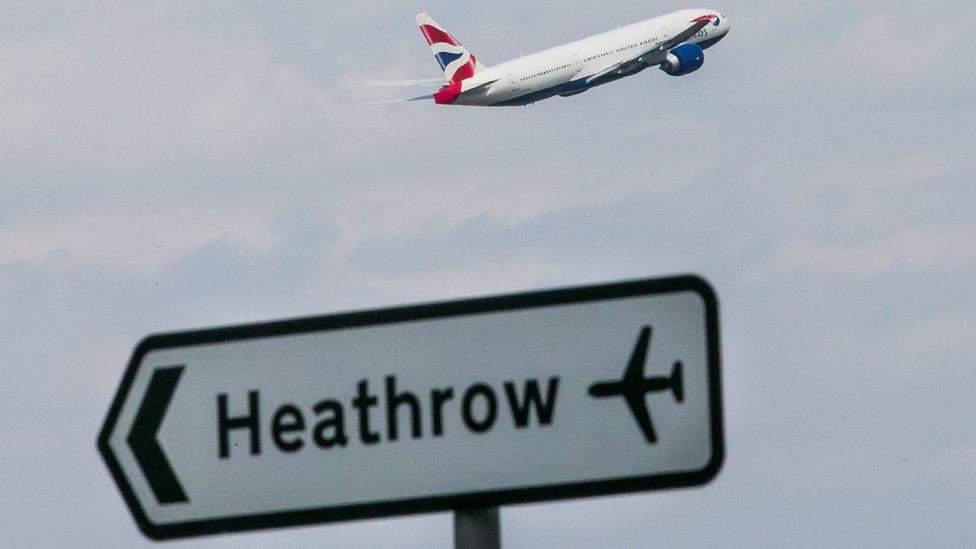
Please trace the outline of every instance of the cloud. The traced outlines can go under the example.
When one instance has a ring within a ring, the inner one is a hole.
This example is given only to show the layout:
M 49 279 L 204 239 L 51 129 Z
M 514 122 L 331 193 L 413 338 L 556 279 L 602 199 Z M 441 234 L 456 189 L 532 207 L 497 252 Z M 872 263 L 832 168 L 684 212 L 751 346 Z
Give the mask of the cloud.
M 188 253 L 216 241 L 223 241 L 232 246 L 253 253 L 266 252 L 281 240 L 274 228 L 274 208 L 263 205 L 243 203 L 191 203 L 149 208 L 146 204 L 124 204 L 102 209 L 88 210 L 68 216 L 53 216 L 22 221 L 0 227 L 0 266 L 21 263 L 40 263 L 62 270 L 83 266 L 104 268 L 108 270 L 149 275 L 178 261 Z
M 401 302 L 423 301 L 511 292 L 521 289 L 532 289 L 561 270 L 560 266 L 550 264 L 530 253 L 520 253 L 512 257 L 506 257 L 493 264 L 455 265 L 447 257 L 444 266 L 430 266 L 421 272 L 390 273 L 379 275 L 358 272 L 348 274 L 349 278 L 355 278 L 357 286 L 370 293 L 381 296 L 386 295 Z
M 545 214 L 582 206 L 617 202 L 626 192 L 630 182 L 595 182 L 591 184 L 565 184 L 569 175 L 565 168 L 544 162 L 516 174 L 510 174 L 505 167 L 499 166 L 499 177 L 482 178 L 474 170 L 463 169 L 448 176 L 437 176 L 411 181 L 401 181 L 348 192 L 335 204 L 334 213 L 340 236 L 336 251 L 341 257 L 353 251 L 366 240 L 413 236 L 425 229 L 453 229 L 482 216 L 510 227 Z
M 651 538 L 668 545 L 825 544 L 924 544 L 940 533 L 958 536 L 972 507 L 972 483 L 942 482 L 951 474 L 972 478 L 972 421 L 973 349 L 974 165 L 973 55 L 975 34 L 962 32 L 931 13 L 958 13 L 951 1 L 788 4 L 731 0 L 722 9 L 736 24 L 728 39 L 707 52 L 705 69 L 682 79 L 651 71 L 581 95 L 517 109 L 440 108 L 426 104 L 371 106 L 384 95 L 360 85 L 365 79 L 437 77 L 437 66 L 413 25 L 413 13 L 426 9 L 490 64 L 664 11 L 645 2 L 589 3 L 560 2 L 315 4 L 215 2 L 48 4 L 12 1 L 0 28 L 0 293 L 5 409 L 11 452 L 0 454 L 14 544 L 134 545 L 143 542 L 91 444 L 134 343 L 150 332 L 692 270 L 708 276 L 721 295 L 729 458 L 717 481 L 703 489 L 506 509 L 506 541 L 574 546 L 605 543 L 608 524 L 620 535 L 608 542 L 631 547 Z M 196 545 L 345 544 L 450 543 L 449 517 L 438 516 L 193 540 Z M 703 510 L 715 520 L 690 532 L 684 519 Z M 770 517 L 786 527 L 771 530 L 754 516 Z
M 808 239 L 793 239 L 786 242 L 780 250 L 780 261 L 785 268 L 816 268 L 831 274 L 843 274 L 863 279 L 893 269 L 923 270 L 928 269 L 950 269 L 961 265 L 970 266 L 976 255 L 976 226 L 969 225 L 952 231 L 925 229 L 905 229 L 892 236 L 849 245 L 824 243 Z

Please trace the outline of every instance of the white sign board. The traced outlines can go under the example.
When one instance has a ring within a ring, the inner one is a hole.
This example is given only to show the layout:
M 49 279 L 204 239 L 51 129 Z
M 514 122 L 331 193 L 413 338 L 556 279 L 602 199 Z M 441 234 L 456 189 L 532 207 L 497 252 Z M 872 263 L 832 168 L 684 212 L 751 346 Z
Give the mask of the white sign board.
M 702 484 L 716 476 L 723 458 L 717 301 L 710 287 L 698 277 L 679 277 L 520 294 L 152 336 L 137 346 L 99 437 L 99 448 L 141 529 L 154 539 L 635 491 Z

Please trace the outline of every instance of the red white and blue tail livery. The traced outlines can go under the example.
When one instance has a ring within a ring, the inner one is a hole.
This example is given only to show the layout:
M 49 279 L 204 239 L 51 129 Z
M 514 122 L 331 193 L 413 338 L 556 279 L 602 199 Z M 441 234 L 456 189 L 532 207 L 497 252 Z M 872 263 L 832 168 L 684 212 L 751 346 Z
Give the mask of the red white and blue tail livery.
M 426 13 L 416 15 L 416 20 L 420 30 L 449 82 L 460 82 L 473 76 L 477 72 L 485 68 L 476 58 L 442 27 L 437 23 Z
M 557 95 L 566 97 L 584 92 L 591 88 L 629 76 L 655 66 L 671 76 L 681 76 L 697 71 L 705 61 L 703 51 L 723 39 L 732 26 L 727 18 L 715 10 L 689 9 L 678 11 L 528 55 L 490 67 L 484 65 L 425 12 L 416 16 L 417 23 L 444 75 L 444 80 L 434 79 L 372 83 L 389 85 L 444 84 L 436 93 L 406 100 L 412 101 L 433 99 L 435 103 L 477 106 L 514 106 L 531 104 Z

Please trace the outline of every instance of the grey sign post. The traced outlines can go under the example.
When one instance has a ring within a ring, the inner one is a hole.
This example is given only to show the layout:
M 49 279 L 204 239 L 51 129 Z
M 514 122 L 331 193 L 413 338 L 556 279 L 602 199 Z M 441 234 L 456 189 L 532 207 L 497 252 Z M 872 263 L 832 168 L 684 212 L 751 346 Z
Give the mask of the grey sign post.
M 151 336 L 137 346 L 98 439 L 98 447 L 140 529 L 153 540 L 423 512 L 461 510 L 459 521 L 487 520 L 477 511 L 502 505 L 704 484 L 716 476 L 723 459 L 718 310 L 713 289 L 699 277 L 685 276 L 518 294 Z M 460 522 L 455 535 L 468 531 Z

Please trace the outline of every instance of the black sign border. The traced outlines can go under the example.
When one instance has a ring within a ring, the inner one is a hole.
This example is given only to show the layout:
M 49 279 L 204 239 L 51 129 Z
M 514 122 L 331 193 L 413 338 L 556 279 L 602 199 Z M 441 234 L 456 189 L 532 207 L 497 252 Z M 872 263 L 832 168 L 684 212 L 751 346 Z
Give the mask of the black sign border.
M 702 485 L 712 480 L 720 470 L 725 457 L 720 371 L 721 367 L 718 300 L 710 284 L 696 274 L 673 277 L 637 280 L 370 310 L 235 326 L 152 335 L 142 340 L 135 349 L 98 437 L 97 446 L 141 531 L 151 539 L 158 540 L 384 517 L 608 495 Z M 712 458 L 702 470 L 683 473 L 642 476 L 548 486 L 500 490 L 292 511 L 288 511 L 156 525 L 148 519 L 109 445 L 109 440 L 143 357 L 150 351 L 168 348 L 433 319 L 672 293 L 687 291 L 697 292 L 705 304 L 710 397 Z

